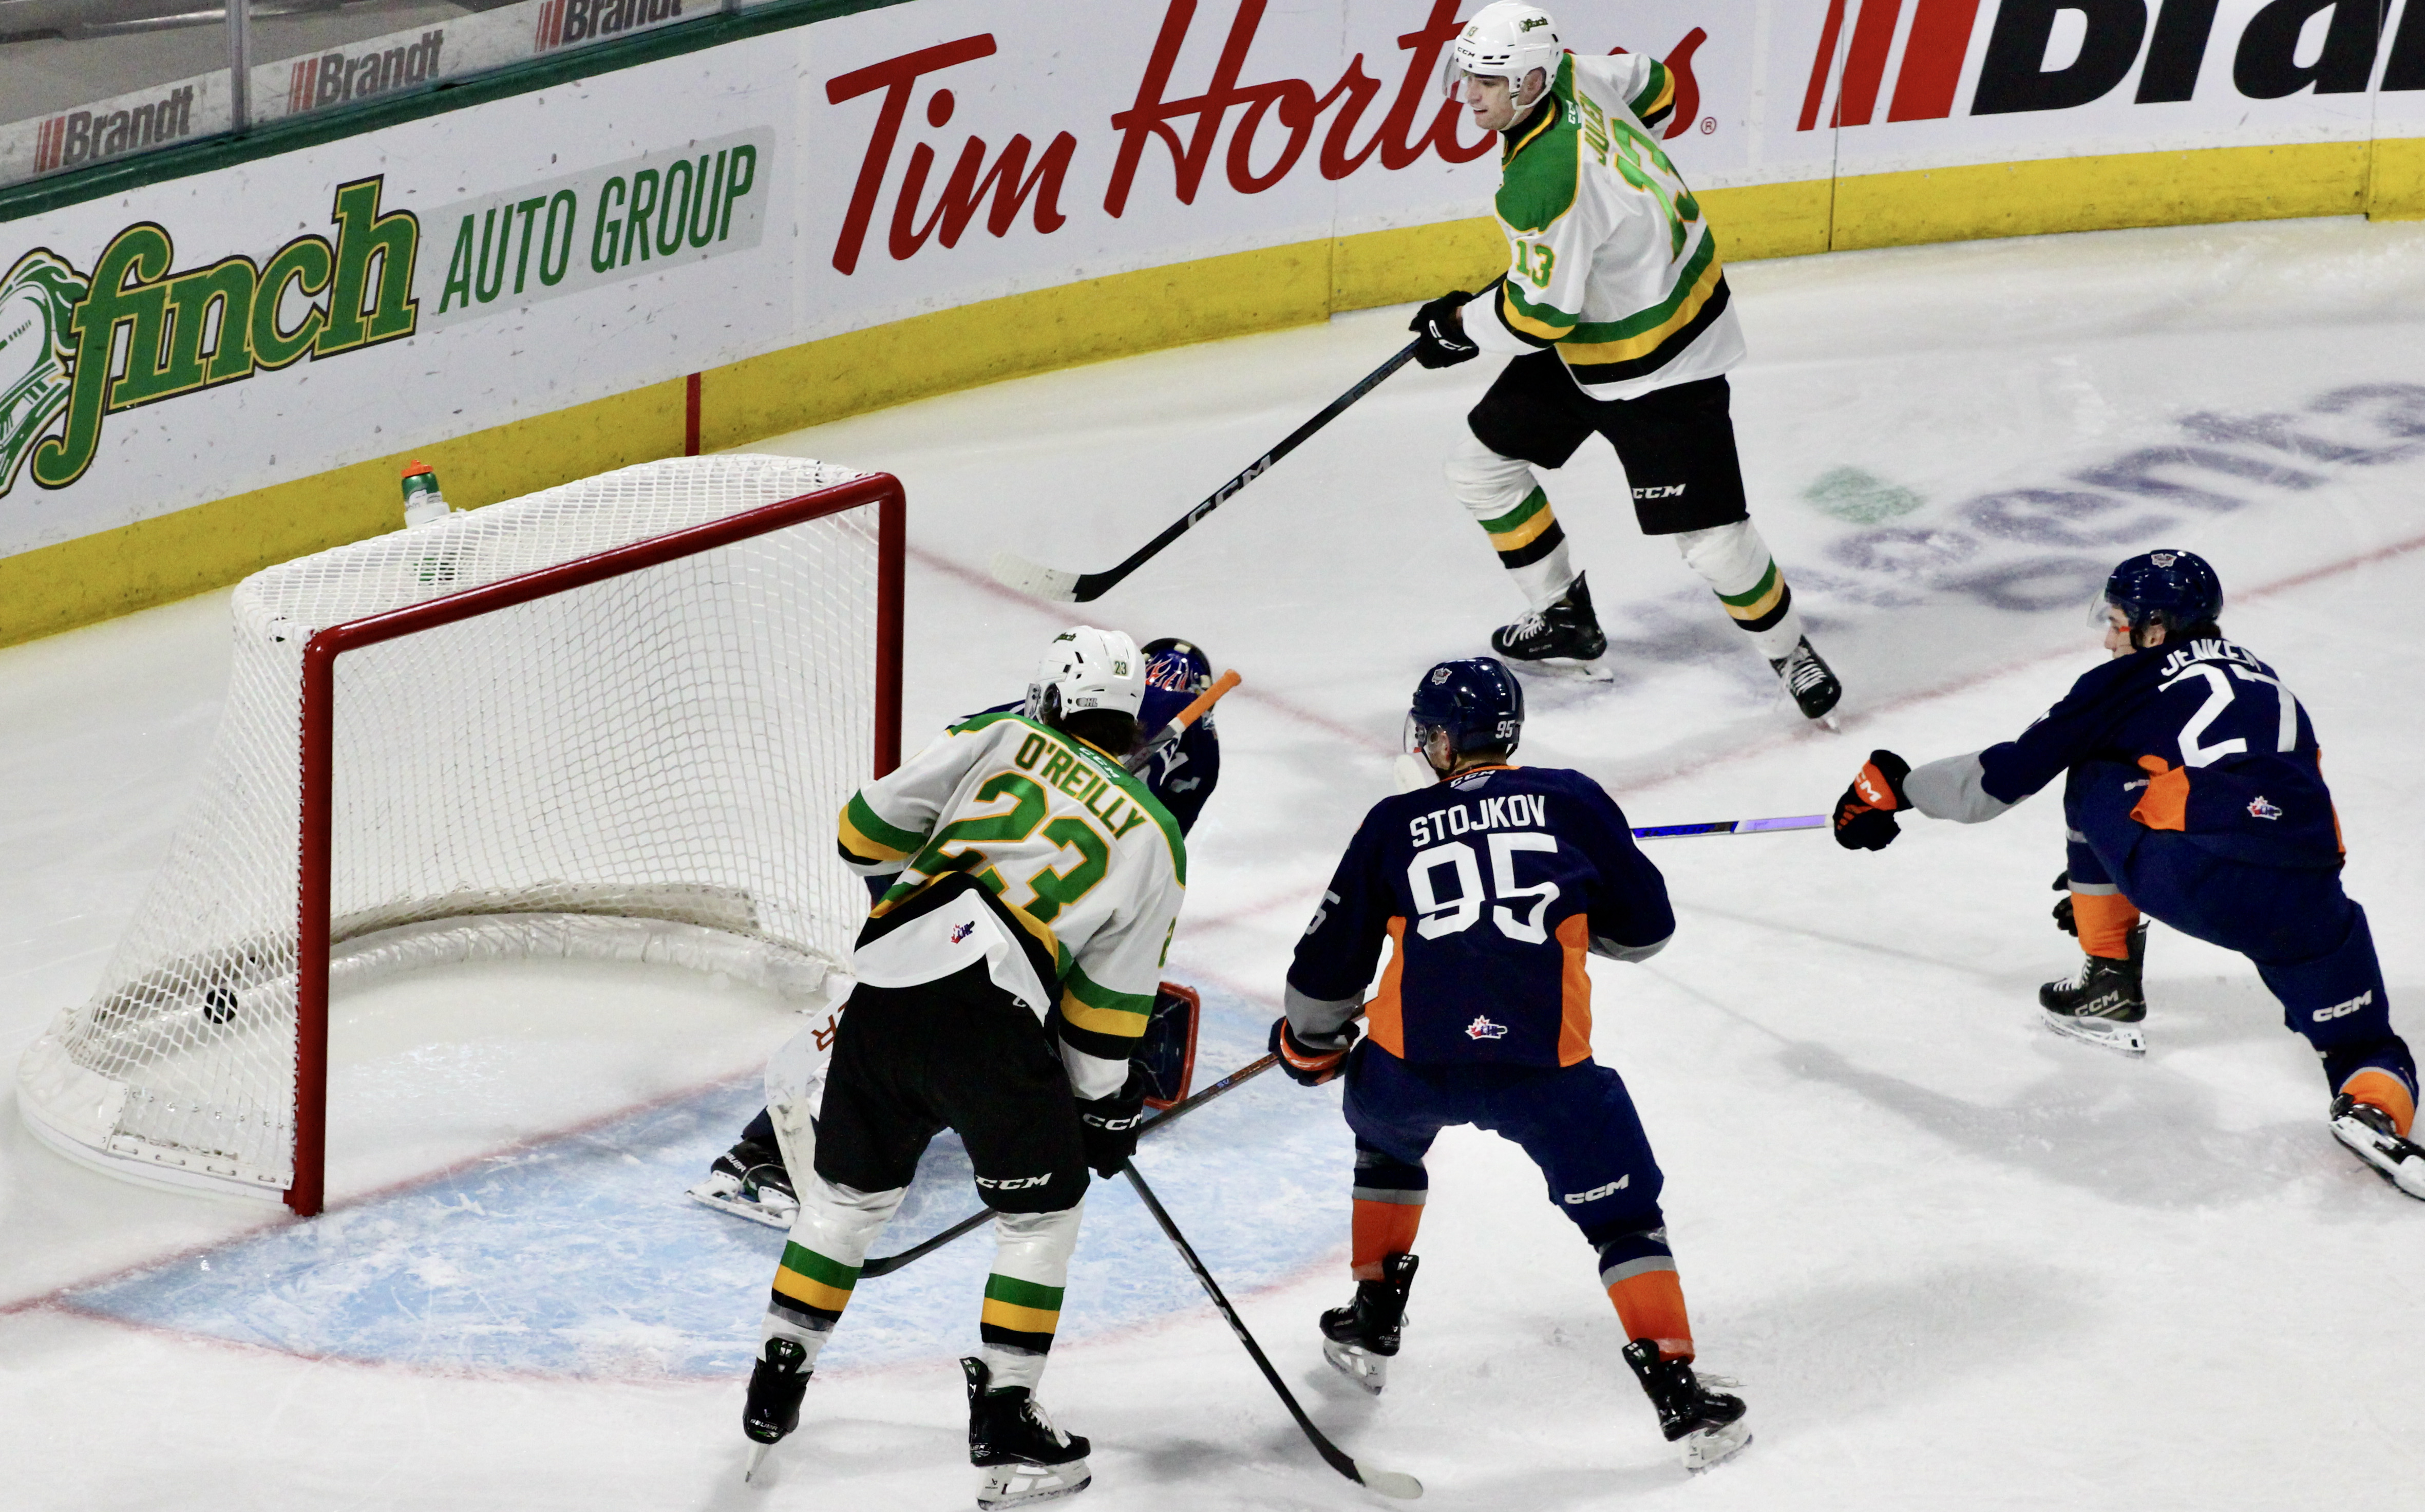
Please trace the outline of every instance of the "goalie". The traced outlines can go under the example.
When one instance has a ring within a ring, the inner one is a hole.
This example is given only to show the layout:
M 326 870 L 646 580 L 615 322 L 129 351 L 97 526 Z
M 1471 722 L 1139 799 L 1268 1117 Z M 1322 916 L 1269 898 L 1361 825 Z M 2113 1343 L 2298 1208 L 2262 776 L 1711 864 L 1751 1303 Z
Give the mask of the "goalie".
M 1146 671 L 1137 724 L 1149 741 L 1124 760 L 1174 818 L 1183 837 L 1191 829 L 1218 781 L 1221 758 L 1219 737 L 1212 711 L 1172 732 L 1182 712 L 1213 684 L 1213 667 L 1201 648 L 1184 639 L 1164 636 L 1142 647 Z M 688 1195 L 708 1207 L 776 1228 L 790 1229 L 798 1209 L 794 1179 L 772 1112 L 763 1108 Z M 1159 984 L 1149 1021 L 1136 1058 L 1148 1076 L 1148 1105 L 1164 1108 L 1187 1095 L 1201 1003 L 1192 988 L 1166 982 Z M 811 1102 L 806 1094 L 831 1045 L 836 1017 L 830 1016 L 776 1057 L 768 1071 L 769 1101 Z M 1031 699 L 998 704 L 972 717 L 1013 712 L 1036 716 Z M 881 898 L 891 876 L 867 877 L 872 900 Z

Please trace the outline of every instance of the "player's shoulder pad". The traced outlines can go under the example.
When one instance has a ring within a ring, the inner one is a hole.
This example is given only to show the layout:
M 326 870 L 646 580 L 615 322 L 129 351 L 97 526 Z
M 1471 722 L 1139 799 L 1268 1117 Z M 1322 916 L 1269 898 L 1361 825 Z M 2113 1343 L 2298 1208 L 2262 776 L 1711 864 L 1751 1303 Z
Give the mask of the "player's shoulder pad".
M 1510 229 L 1521 232 L 1542 232 L 1573 208 L 1580 188 L 1581 141 L 1570 89 L 1557 96 L 1550 111 L 1514 144 L 1502 165 L 1502 179 L 1494 202 L 1497 216 Z M 1568 73 L 1561 67 L 1562 85 Z

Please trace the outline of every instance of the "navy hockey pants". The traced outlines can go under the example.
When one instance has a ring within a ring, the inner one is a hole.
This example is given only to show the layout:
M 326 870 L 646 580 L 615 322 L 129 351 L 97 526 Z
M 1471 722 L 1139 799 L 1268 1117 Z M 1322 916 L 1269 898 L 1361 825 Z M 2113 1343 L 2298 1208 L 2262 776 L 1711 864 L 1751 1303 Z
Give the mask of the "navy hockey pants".
M 1441 1128 L 1463 1123 L 1499 1134 L 1519 1145 L 1545 1174 L 1549 1198 L 1600 1252 L 1603 1273 L 1669 1257 L 1658 1199 L 1664 1182 L 1629 1094 L 1616 1071 L 1588 1060 L 1561 1069 L 1480 1064 L 1412 1065 L 1366 1041 L 1348 1059 L 1343 1114 L 1357 1139 L 1356 1196 L 1362 1198 L 1420 1202 L 1429 1184 L 1422 1160 Z
M 2246 956 L 2284 1008 L 2286 1026 L 2305 1037 L 2319 1054 L 2328 1084 L 2337 1091 L 2353 1073 L 2370 1067 L 2392 1072 L 2415 1091 L 2417 1071 L 2409 1048 L 2391 1028 L 2386 993 L 2367 916 L 2343 892 L 2337 871 L 2256 866 L 2219 857 L 2177 832 L 2140 830 L 2127 846 L 2097 845 L 2075 828 L 2067 851 L 2074 885 L 2114 885 L 2144 913 L 2186 934 Z

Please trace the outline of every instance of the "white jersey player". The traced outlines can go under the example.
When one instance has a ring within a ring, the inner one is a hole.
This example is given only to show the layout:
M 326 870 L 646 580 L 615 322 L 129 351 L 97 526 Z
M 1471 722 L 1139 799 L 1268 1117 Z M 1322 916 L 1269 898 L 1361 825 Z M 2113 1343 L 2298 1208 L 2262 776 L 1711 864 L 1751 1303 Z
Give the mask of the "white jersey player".
M 1804 716 L 1822 718 L 1840 699 L 1840 684 L 1803 635 L 1789 586 L 1748 515 L 1725 375 L 1745 353 L 1715 240 L 1695 199 L 1652 134 L 1673 113 L 1674 83 L 1663 64 L 1639 54 L 1590 58 L 1566 52 L 1550 16 L 1533 6 L 1500 0 L 1475 13 L 1445 62 L 1444 86 L 1461 90 L 1477 124 L 1502 133 L 1502 182 L 1493 205 L 1509 247 L 1509 271 L 1478 297 L 1458 292 L 1426 303 L 1412 323 L 1422 366 L 1444 367 L 1488 352 L 1513 357 L 1469 418 L 1470 434 L 1446 465 L 1453 494 L 1483 527 L 1532 609 L 1490 639 L 1495 651 L 1515 661 L 1595 661 L 1608 645 L 1534 466 L 1562 467 L 1590 434 L 1605 436 L 1620 457 L 1643 533 L 1670 537 L 1781 678 Z
M 1145 662 L 1127 635 L 1080 626 L 1057 637 L 1046 654 L 1023 710 L 974 716 L 853 796 L 839 819 L 839 847 L 855 871 L 895 878 L 875 905 L 854 951 L 855 989 L 838 1028 L 816 1115 L 813 1161 L 776 1279 L 744 1420 L 745 1433 L 765 1446 L 794 1428 L 811 1368 L 846 1305 L 869 1247 L 900 1203 L 928 1139 L 947 1126 L 963 1136 L 981 1198 L 996 1214 L 998 1255 L 983 1294 L 980 1355 L 967 1359 L 972 1461 L 984 1470 L 978 1504 L 996 1508 L 1070 1493 L 1088 1485 L 1087 1440 L 1055 1430 L 1033 1398 L 1056 1326 L 1089 1168 L 1112 1176 L 1134 1149 L 1145 1086 L 1130 1059 L 1146 1025 L 1185 886 L 1185 847 L 1177 821 L 1119 760 L 1136 746 Z

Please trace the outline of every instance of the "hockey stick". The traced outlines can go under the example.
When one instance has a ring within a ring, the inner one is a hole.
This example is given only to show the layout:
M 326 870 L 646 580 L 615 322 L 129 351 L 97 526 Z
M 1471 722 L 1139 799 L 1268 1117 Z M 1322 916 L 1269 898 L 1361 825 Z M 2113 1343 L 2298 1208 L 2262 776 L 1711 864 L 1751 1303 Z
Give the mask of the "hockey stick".
M 1233 669 L 1223 672 L 1212 684 L 1201 692 L 1160 730 L 1156 732 L 1123 762 L 1131 772 L 1140 771 L 1165 747 L 1176 742 L 1223 697 L 1242 683 L 1240 675 Z
M 1142 566 L 1411 360 L 1420 343 L 1411 343 L 1156 536 L 1153 539 L 1113 568 L 1101 572 L 1076 573 L 1047 567 L 1008 552 L 996 552 L 989 564 L 990 573 L 1004 585 L 1044 601 L 1086 603 L 1095 600 Z
M 1148 1135 L 1277 1065 L 1278 1057 L 1268 1054 L 1232 1072 L 1166 1110 L 1142 1126 L 1139 1138 Z M 859 1274 L 862 1279 L 888 1275 L 972 1231 L 995 1215 L 989 1208 L 972 1214 L 905 1251 L 866 1262 Z
M 1637 840 L 1760 833 L 1826 828 L 1829 821 L 1828 815 L 1803 815 L 1633 828 L 1630 834 Z
M 1281 1379 L 1213 1278 L 1132 1163 L 1123 1163 L 1123 1173 L 1277 1394 L 1311 1444 L 1329 1466 L 1345 1477 L 1389 1497 L 1409 1501 L 1422 1495 L 1421 1484 L 1411 1475 L 1362 1464 L 1337 1447 L 1316 1427 Z

